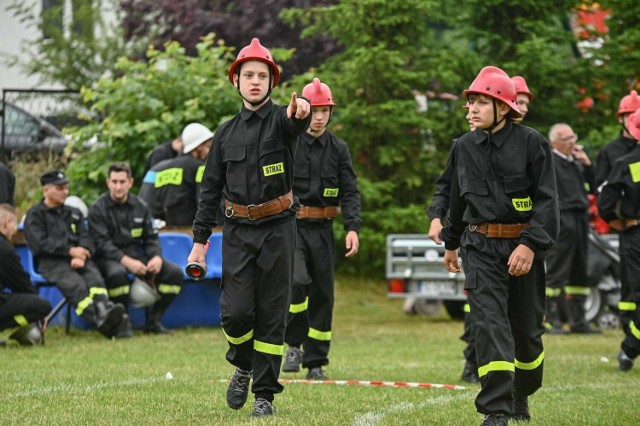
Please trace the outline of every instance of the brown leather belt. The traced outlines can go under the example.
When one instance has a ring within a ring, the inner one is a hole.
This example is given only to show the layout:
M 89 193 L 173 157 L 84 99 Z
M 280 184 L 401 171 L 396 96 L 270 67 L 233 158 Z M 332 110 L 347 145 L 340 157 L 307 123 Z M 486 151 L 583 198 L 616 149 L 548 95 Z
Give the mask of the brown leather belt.
M 623 221 L 624 226 L 624 230 L 640 225 L 640 219 L 638 218 L 625 218 Z
M 330 219 L 335 217 L 339 215 L 341 211 L 339 207 L 335 206 L 316 207 L 310 206 L 301 206 L 297 214 L 297 218 L 304 219 Z
M 469 224 L 469 231 L 485 234 L 488 238 L 519 238 L 523 230 L 529 226 L 529 223 L 504 224 L 488 223 L 481 223 L 477 224 Z
M 291 190 L 287 193 L 277 198 L 258 205 L 253 205 L 253 204 L 246 206 L 233 203 L 225 199 L 225 215 L 227 218 L 236 217 L 247 218 L 250 220 L 256 220 L 261 218 L 278 214 L 290 208 L 293 204 L 293 195 Z

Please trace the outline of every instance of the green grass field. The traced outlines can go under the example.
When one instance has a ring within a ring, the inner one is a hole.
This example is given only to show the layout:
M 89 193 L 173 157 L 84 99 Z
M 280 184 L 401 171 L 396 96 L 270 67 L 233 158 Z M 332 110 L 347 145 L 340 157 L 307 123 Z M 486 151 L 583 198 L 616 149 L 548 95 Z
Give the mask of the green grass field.
M 225 393 L 232 368 L 224 359 L 227 345 L 219 328 L 197 328 L 176 330 L 172 336 L 147 336 L 138 331 L 132 340 L 107 341 L 97 333 L 74 330 L 68 337 L 60 327 L 48 330 L 46 346 L 29 348 L 12 345 L 0 350 L 0 424 L 5 425 L 175 425 L 236 425 L 240 424 L 315 425 L 471 425 L 481 424 L 481 416 L 475 411 L 474 400 L 479 385 L 470 385 L 463 390 L 404 388 L 290 383 L 275 400 L 276 416 L 265 420 L 249 420 L 252 398 L 243 409 L 234 412 L 225 405 Z M 462 324 L 443 317 L 432 318 L 404 315 L 401 300 L 387 300 L 385 282 L 374 283 L 342 278 L 338 280 L 331 360 L 327 370 L 332 379 L 400 381 L 466 385 L 459 379 L 463 364 Z M 613 330 L 594 336 L 545 336 L 545 379 L 543 388 L 529 399 L 534 425 L 640 425 L 640 364 L 626 374 L 618 371 L 616 358 L 623 331 Z M 280 376 L 284 378 L 305 378 L 302 372 Z M 168 372 L 174 376 L 172 380 L 165 379 Z

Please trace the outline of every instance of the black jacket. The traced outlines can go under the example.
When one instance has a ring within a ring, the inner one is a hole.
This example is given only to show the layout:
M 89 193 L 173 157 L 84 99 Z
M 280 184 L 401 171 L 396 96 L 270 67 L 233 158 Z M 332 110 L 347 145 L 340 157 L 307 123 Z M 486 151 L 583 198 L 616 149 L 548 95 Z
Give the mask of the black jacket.
M 557 188 L 561 211 L 566 212 L 586 213 L 589 207 L 588 192 L 585 186 L 586 184 L 590 189 L 594 188 L 594 172 L 592 166 L 585 166 L 578 162 L 569 160 L 564 158 L 554 151 L 552 156 L 556 175 Z
M 168 226 L 192 226 L 195 217 L 200 191 L 200 187 L 205 167 L 205 162 L 197 159 L 191 155 L 184 155 L 177 158 L 163 161 L 153 167 L 146 173 L 139 195 L 150 207 L 153 217 L 164 220 Z
M 81 246 L 94 253 L 94 243 L 89 233 L 88 222 L 83 216 L 79 209 L 64 205 L 54 208 L 50 208 L 45 205 L 43 199 L 28 210 L 25 221 L 25 233 L 29 248 L 33 253 L 36 260 L 40 258 L 54 258 L 69 259 L 69 251 L 72 247 Z
M 452 250 L 459 248 L 461 237 L 467 224 L 490 223 L 527 223 L 531 225 L 523 231 L 520 242 L 536 252 L 548 250 L 557 237 L 559 230 L 559 206 L 551 150 L 548 142 L 537 130 L 521 125 L 513 125 L 509 119 L 503 128 L 491 136 L 490 141 L 484 131 L 477 129 L 460 137 L 451 153 L 451 161 L 454 172 L 451 186 L 450 225 L 444 228 L 441 235 L 447 249 Z
M 6 203 L 14 206 L 15 179 L 15 177 L 13 173 L 4 163 L 0 162 L 0 203 Z
M 298 198 L 301 205 L 319 207 L 340 205 L 342 212 L 345 230 L 359 232 L 362 224 L 360 215 L 361 205 L 360 193 L 357 184 L 357 177 L 353 168 L 350 154 L 346 142 L 326 130 L 318 139 L 305 132 L 301 137 L 296 152 L 294 171 L 294 193 Z
M 172 149 L 172 144 L 173 140 L 169 140 L 155 147 L 154 148 L 148 157 L 145 164 L 145 174 L 149 170 L 154 166 L 162 161 L 175 158 L 180 154 Z
M 616 160 L 621 157 L 631 152 L 637 144 L 635 140 L 624 137 L 621 134 L 618 138 L 601 148 L 598 153 L 596 163 L 595 184 L 598 189 L 602 184 L 606 182 Z
M 5 288 L 9 289 L 14 293 L 25 293 L 38 294 L 35 288 L 31 283 L 29 275 L 23 268 L 21 261 L 12 244 L 0 233 L 0 293 Z
M 619 158 L 613 165 L 612 171 L 609 175 L 608 182 L 604 186 L 598 199 L 598 207 L 600 216 L 606 221 L 610 221 L 616 219 L 627 219 L 640 218 L 640 146 L 636 143 L 635 149 L 630 153 Z
M 107 192 L 98 198 L 89 209 L 89 217 L 90 229 L 96 243 L 96 256 L 100 258 L 119 262 L 125 254 L 141 252 L 150 258 L 162 254 L 159 239 L 157 232 L 153 227 L 151 214 L 146 204 L 133 193 L 129 193 L 127 201 L 121 204 L 113 201 Z
M 217 213 L 221 200 L 225 199 L 240 205 L 260 204 L 277 198 L 291 191 L 293 187 L 293 166 L 298 136 L 305 132 L 311 120 L 311 113 L 303 120 L 287 117 L 287 107 L 274 105 L 270 99 L 266 104 L 256 111 L 249 110 L 243 106 L 241 112 L 218 128 L 213 139 L 213 144 L 208 156 L 201 186 L 201 194 L 195 221 L 193 225 L 194 241 L 205 244 L 213 229 L 217 224 Z M 299 205 L 296 200 L 294 207 L 278 214 L 253 221 L 247 218 L 232 217 L 226 220 L 254 226 L 293 220 Z

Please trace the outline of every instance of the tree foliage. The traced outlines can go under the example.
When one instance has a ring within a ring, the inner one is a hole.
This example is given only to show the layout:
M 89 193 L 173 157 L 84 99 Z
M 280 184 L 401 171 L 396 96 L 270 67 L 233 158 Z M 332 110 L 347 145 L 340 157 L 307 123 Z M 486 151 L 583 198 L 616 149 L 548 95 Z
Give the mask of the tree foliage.
M 299 26 L 292 28 L 285 24 L 278 15 L 283 8 L 290 7 L 308 8 L 311 4 L 321 6 L 336 3 L 336 0 L 320 0 L 311 2 L 307 0 L 121 0 L 121 8 L 124 14 L 122 27 L 128 40 L 149 40 L 159 48 L 165 43 L 172 40 L 180 42 L 189 54 L 194 54 L 196 45 L 203 34 L 214 33 L 227 44 L 234 47 L 238 50 L 249 43 L 253 37 L 258 37 L 264 46 L 293 48 L 297 51 L 291 61 L 278 64 L 284 67 L 283 80 L 287 79 L 321 63 L 324 59 L 341 49 L 330 37 L 320 34 L 312 38 L 302 40 L 297 36 L 301 29 Z
M 179 135 L 186 124 L 193 122 L 199 122 L 215 130 L 223 117 L 236 113 L 239 106 L 238 94 L 226 78 L 230 62 L 235 58 L 230 48 L 222 44 L 217 44 L 211 35 L 206 37 L 196 46 L 197 56 L 193 57 L 187 56 L 185 49 L 176 42 L 167 43 L 162 51 L 150 47 L 144 61 L 135 61 L 122 57 L 114 64 L 118 76 L 104 76 L 91 87 L 83 87 L 82 94 L 85 102 L 91 105 L 91 111 L 101 118 L 90 124 L 70 131 L 80 146 L 92 139 L 97 139 L 97 145 L 89 151 L 81 151 L 69 165 L 68 172 L 76 190 L 90 202 L 103 190 L 107 164 L 116 161 L 128 161 L 132 167 L 136 178 L 141 179 L 146 157 L 152 148 L 158 144 Z

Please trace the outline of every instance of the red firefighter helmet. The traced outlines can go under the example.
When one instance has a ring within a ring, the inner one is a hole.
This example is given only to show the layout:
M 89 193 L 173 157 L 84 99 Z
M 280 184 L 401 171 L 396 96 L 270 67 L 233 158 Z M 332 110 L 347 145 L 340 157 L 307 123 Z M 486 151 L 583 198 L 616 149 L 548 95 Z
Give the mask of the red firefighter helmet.
M 517 95 L 515 85 L 508 75 L 501 69 L 494 66 L 486 66 L 481 70 L 468 89 L 463 91 L 463 96 L 468 100 L 470 94 L 479 94 L 491 97 L 507 104 L 511 109 L 508 116 L 517 118 L 523 116 L 518 108 L 517 103 Z
M 618 117 L 622 114 L 632 113 L 636 111 L 640 106 L 640 97 L 634 89 L 629 94 L 623 97 L 620 101 L 618 110 L 616 114 Z
M 312 83 L 308 84 L 304 87 L 302 92 L 302 96 L 308 98 L 312 107 L 319 106 L 336 106 L 329 86 L 321 82 L 318 78 L 314 78 Z
M 628 131 L 632 135 L 634 139 L 640 141 L 640 107 L 628 117 L 627 123 Z
M 273 82 L 272 87 L 277 86 L 280 80 L 280 72 L 278 67 L 274 61 L 272 56 L 269 50 L 261 45 L 258 38 L 253 38 L 251 43 L 240 51 L 236 59 L 232 64 L 229 70 L 228 77 L 231 83 L 233 84 L 233 76 L 235 73 L 237 68 L 241 63 L 252 60 L 256 60 L 264 62 L 272 68 L 273 76 Z
M 534 97 L 533 93 L 532 93 L 528 87 L 525 79 L 521 76 L 515 76 L 511 78 L 515 86 L 517 95 L 518 94 L 524 94 L 528 96 L 529 97 L 529 101 L 532 101 Z

